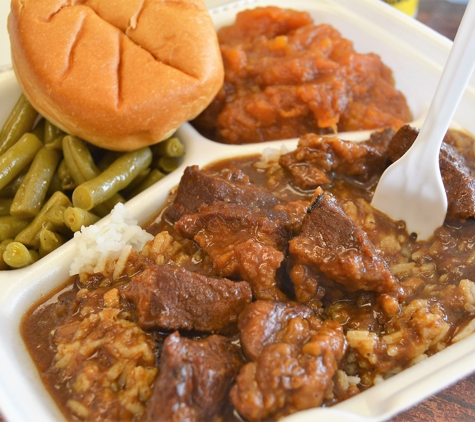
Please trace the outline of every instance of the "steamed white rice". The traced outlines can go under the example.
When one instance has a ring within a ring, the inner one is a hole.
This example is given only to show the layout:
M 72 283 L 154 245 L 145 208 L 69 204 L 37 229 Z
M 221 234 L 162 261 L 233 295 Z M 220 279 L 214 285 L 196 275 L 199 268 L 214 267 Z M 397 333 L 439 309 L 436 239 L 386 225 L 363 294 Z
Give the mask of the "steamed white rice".
M 78 249 L 78 252 L 70 268 L 70 276 L 84 272 L 89 273 L 97 272 L 98 265 L 110 260 L 118 259 L 124 249 L 128 245 L 137 251 L 141 251 L 147 241 L 153 239 L 153 236 L 141 228 L 128 212 L 125 208 L 123 204 L 119 203 L 112 210 L 109 222 L 101 227 L 93 225 L 88 227 L 82 227 L 81 231 L 74 234 L 74 241 Z
M 268 168 L 270 164 L 274 164 L 278 162 L 281 155 L 285 154 L 290 151 L 286 145 L 282 144 L 280 148 L 266 147 L 262 152 L 260 160 L 253 165 L 257 168 L 264 168 L 262 169 Z

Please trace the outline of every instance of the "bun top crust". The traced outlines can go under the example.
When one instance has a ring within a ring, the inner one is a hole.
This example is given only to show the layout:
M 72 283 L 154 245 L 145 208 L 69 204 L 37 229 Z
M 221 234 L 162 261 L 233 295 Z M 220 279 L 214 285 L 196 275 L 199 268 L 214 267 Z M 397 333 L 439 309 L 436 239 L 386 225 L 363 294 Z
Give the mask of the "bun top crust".
M 222 86 L 224 72 L 214 25 L 202 0 L 12 0 L 8 24 L 12 48 L 12 62 L 19 83 L 30 102 L 42 115 L 67 133 L 76 135 L 98 146 L 114 150 L 127 151 L 156 143 L 169 136 L 180 124 L 197 116 L 212 100 Z

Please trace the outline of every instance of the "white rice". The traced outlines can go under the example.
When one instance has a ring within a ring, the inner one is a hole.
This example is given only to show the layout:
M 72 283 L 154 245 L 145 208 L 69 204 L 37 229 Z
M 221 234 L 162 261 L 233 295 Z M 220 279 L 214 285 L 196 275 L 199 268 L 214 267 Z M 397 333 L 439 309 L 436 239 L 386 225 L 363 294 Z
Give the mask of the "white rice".
M 82 227 L 81 231 L 74 234 L 74 241 L 78 249 L 78 252 L 70 268 L 70 275 L 78 274 L 82 272 L 93 273 L 97 264 L 102 262 L 103 263 L 109 260 L 118 259 L 123 249 L 129 244 L 136 251 L 141 251 L 147 241 L 152 240 L 153 236 L 141 228 L 128 212 L 125 208 L 123 204 L 119 203 L 112 210 L 109 222 L 101 227 L 93 225 L 88 227 Z
M 255 163 L 255 167 L 260 168 L 265 168 L 270 165 L 268 164 L 277 163 L 281 155 L 286 154 L 289 150 L 286 145 L 282 144 L 280 149 L 277 148 L 267 147 L 264 149 L 261 155 L 261 159 Z

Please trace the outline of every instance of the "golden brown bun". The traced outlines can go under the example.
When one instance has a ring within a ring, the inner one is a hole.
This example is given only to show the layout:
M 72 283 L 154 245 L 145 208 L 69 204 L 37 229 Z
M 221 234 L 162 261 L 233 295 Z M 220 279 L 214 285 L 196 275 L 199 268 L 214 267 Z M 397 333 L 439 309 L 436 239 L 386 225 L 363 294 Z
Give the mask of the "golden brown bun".
M 12 48 L 12 62 L 19 83 L 28 99 L 41 114 L 69 134 L 74 134 L 102 148 L 125 151 L 153 144 L 169 136 L 180 124 L 197 116 L 211 101 L 222 85 L 224 72 L 215 29 L 202 0 L 70 0 L 66 2 L 59 0 L 12 0 L 8 24 Z

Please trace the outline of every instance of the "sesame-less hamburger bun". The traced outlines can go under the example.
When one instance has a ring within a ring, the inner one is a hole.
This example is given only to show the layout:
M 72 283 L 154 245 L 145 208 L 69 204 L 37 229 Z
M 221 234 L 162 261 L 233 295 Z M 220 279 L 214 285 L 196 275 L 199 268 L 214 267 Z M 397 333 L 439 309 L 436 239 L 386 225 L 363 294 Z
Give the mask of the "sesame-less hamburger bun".
M 215 29 L 202 0 L 12 0 L 8 26 L 11 41 L 13 66 L 20 85 L 29 101 L 42 115 L 67 133 L 76 135 L 100 147 L 114 150 L 127 151 L 156 143 L 172 134 L 180 124 L 197 116 L 211 101 L 222 85 L 224 72 Z

